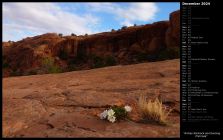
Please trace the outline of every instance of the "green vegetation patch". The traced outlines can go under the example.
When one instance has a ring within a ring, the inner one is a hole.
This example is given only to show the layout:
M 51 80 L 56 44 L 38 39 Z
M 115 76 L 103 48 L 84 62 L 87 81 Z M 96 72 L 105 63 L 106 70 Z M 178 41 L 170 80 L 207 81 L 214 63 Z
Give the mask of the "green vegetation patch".
M 180 51 L 179 47 L 173 47 L 169 48 L 166 48 L 159 53 L 158 58 L 160 60 L 173 59 L 181 57 L 180 56 Z
M 37 75 L 38 74 L 36 69 L 32 70 L 30 70 L 28 74 L 29 75 Z
M 111 56 L 107 56 L 105 59 L 105 65 L 108 66 L 112 66 L 116 65 L 117 61 L 116 63 L 115 57 Z
M 3 57 L 2 67 L 3 69 L 8 68 L 9 68 L 9 65 L 5 58 Z
M 137 60 L 138 62 L 139 60 L 139 62 L 148 60 L 148 54 L 144 53 L 139 53 L 135 56 Z
M 111 109 L 115 112 L 115 116 L 117 120 L 126 118 L 128 113 L 127 112 L 123 107 L 115 106 L 114 105 Z
M 59 58 L 63 60 L 67 60 L 68 58 L 68 54 L 65 50 L 61 50 L 59 54 Z
M 117 63 L 114 57 L 112 56 L 100 57 L 93 54 L 89 56 L 88 59 L 88 60 L 93 62 L 92 67 L 93 68 L 99 68 L 109 66 L 113 66 L 117 64 Z
M 42 62 L 42 66 L 44 70 L 48 73 L 58 73 L 62 72 L 61 68 L 55 64 L 54 59 L 50 57 L 47 57 L 43 58 Z
M 103 58 L 98 56 L 94 56 L 93 59 L 93 68 L 100 68 L 105 66 L 104 63 L 104 62 Z

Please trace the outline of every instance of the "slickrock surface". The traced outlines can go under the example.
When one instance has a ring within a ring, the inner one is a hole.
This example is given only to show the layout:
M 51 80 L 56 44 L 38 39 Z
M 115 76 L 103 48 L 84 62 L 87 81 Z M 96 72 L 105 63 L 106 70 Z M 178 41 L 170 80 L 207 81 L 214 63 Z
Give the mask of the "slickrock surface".
M 179 137 L 180 133 L 179 110 L 180 91 L 179 80 L 179 71 L 180 64 L 178 58 L 173 60 L 169 60 L 131 65 L 121 65 L 96 69 L 63 73 L 59 74 L 50 74 L 30 76 L 15 77 L 3 78 L 3 136 L 6 137 Z M 144 123 L 140 122 L 140 115 L 137 108 L 137 103 L 140 93 L 144 93 L 151 99 L 158 96 L 158 90 L 161 95 L 164 106 L 174 108 L 168 119 L 170 121 L 166 127 L 155 123 Z M 120 122 L 112 123 L 104 120 L 100 120 L 98 116 L 104 109 L 113 105 L 129 105 L 134 108 L 130 115 L 131 120 L 121 120 Z

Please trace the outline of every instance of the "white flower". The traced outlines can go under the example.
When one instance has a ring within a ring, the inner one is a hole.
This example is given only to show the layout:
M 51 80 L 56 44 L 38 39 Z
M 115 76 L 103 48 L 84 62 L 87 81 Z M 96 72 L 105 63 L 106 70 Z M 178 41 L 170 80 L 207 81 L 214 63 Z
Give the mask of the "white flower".
M 107 113 L 109 118 L 109 116 L 114 116 L 115 112 L 111 109 L 109 109 Z
M 114 116 L 108 116 L 108 120 L 113 123 L 116 121 L 116 117 Z
M 127 112 L 131 112 L 132 110 L 133 109 L 129 106 L 125 106 L 124 108 Z
M 105 119 L 108 115 L 108 111 L 106 110 L 100 114 L 100 119 Z

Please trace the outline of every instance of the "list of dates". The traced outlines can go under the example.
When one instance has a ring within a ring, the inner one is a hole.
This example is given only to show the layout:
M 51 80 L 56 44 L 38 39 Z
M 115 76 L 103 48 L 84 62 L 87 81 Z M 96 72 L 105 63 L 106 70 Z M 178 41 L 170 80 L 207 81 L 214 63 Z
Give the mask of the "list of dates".
M 219 94 L 218 88 L 214 86 L 213 82 L 215 77 L 215 72 L 206 70 L 211 68 L 215 69 L 217 59 L 215 55 L 212 50 L 214 49 L 213 45 L 210 39 L 211 27 L 211 22 L 212 15 L 210 14 L 211 8 L 211 2 L 197 2 L 199 3 L 182 2 L 181 5 L 181 112 L 181 119 L 182 123 L 187 123 L 191 124 L 200 123 L 207 123 L 218 122 L 219 119 L 216 113 L 213 113 L 213 109 L 217 107 L 209 102 L 214 101 Z M 191 133 L 190 131 L 185 133 Z

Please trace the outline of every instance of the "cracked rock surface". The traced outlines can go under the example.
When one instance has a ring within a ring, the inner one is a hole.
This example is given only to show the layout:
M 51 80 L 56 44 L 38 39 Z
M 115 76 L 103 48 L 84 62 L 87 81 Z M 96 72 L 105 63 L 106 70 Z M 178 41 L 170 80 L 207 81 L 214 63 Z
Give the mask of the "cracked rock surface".
M 169 60 L 131 65 L 121 66 L 122 65 L 97 69 L 70 72 L 57 74 L 51 74 L 3 78 L 3 136 L 6 137 L 179 137 L 180 133 L 179 115 L 180 109 L 179 103 L 180 97 L 180 63 L 178 58 L 173 60 Z M 162 101 L 165 106 L 173 109 L 168 118 L 169 124 L 165 126 L 153 123 L 142 123 L 139 110 L 138 111 L 137 103 L 140 93 L 143 93 L 152 99 L 158 96 L 158 90 Z M 130 114 L 130 120 L 121 120 L 120 122 L 112 123 L 104 120 L 100 120 L 98 116 L 102 111 L 113 105 L 129 105 L 134 109 Z

